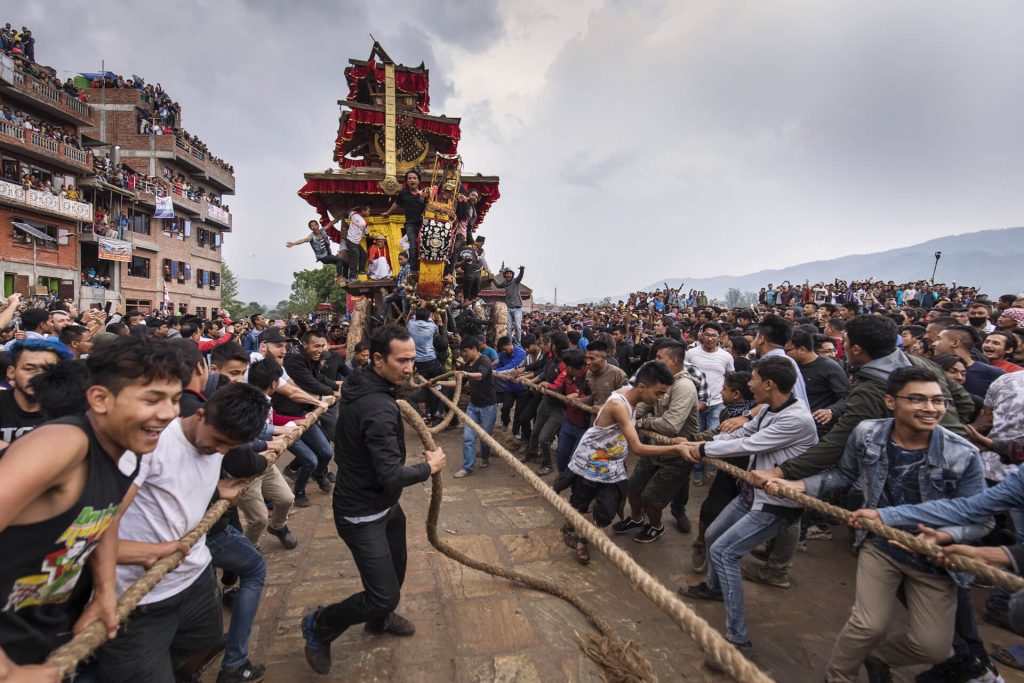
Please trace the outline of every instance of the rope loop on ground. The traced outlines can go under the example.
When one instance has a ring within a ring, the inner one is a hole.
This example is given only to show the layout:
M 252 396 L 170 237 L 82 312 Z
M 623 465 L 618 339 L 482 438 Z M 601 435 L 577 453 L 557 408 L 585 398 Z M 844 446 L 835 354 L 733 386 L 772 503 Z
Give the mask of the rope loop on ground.
M 503 446 L 438 390 L 430 387 L 433 392 L 509 466 L 514 472 L 522 477 L 583 536 L 618 568 L 636 588 L 650 599 L 696 641 L 702 650 L 736 680 L 745 683 L 771 683 L 772 679 L 746 658 L 717 631 L 657 579 L 636 562 L 631 556 L 611 541 L 606 534 L 574 509 L 546 483 L 521 463 Z M 497 568 L 507 573 L 509 569 Z

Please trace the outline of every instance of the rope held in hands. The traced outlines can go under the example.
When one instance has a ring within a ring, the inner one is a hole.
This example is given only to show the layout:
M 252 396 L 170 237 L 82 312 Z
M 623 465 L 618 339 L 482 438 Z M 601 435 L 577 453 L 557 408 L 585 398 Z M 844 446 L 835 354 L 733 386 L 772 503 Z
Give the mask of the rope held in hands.
M 1024 578 L 999 569 L 976 559 L 960 555 L 942 557 L 941 564 L 957 571 L 972 573 L 991 584 L 1012 592 L 1024 589 Z M 916 553 L 935 560 L 939 559 L 941 547 L 922 537 L 872 519 L 860 519 L 858 525 L 871 533 L 897 543 Z M 770 495 L 790 499 L 804 507 L 847 523 L 851 517 L 851 511 L 830 504 L 791 488 L 779 487 Z M 543 394 L 565 402 L 594 415 L 599 409 L 525 380 L 504 376 L 507 380 L 515 382 Z M 758 488 L 764 488 L 763 482 L 751 480 L 746 470 L 717 458 L 705 457 L 704 461 L 735 478 L 749 483 Z M 666 436 L 647 430 L 638 430 L 640 434 L 660 444 L 672 444 L 678 442 Z
M 72 640 L 53 651 L 47 659 L 44 665 L 56 668 L 62 680 L 74 673 L 79 663 L 88 657 L 107 641 L 107 629 L 101 621 L 92 623 L 76 635 Z M 149 570 L 127 589 L 117 602 L 116 615 L 119 623 L 123 623 L 139 603 L 164 577 L 175 569 L 186 558 L 183 552 L 177 551 L 158 560 Z M 190 548 L 204 535 L 230 507 L 232 503 L 227 500 L 219 500 L 210 506 L 200 522 L 179 540 Z M 325 411 L 327 407 L 319 407 L 297 422 L 300 430 L 284 437 L 285 449 L 296 441 Z M 278 456 L 269 452 L 264 454 L 272 468 Z M 254 481 L 263 474 L 248 479 L 243 486 L 243 491 Z M 331 396 L 328 406 L 335 401 Z

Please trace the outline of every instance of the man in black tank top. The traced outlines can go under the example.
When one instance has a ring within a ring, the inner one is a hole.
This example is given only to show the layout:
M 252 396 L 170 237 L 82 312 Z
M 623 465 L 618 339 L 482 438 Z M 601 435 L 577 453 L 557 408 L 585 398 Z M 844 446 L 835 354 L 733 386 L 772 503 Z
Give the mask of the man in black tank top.
M 144 454 L 153 450 L 161 432 L 178 414 L 178 399 L 190 372 L 178 349 L 167 341 L 136 337 L 122 337 L 91 355 L 87 362 L 93 378 L 85 396 L 89 407 L 84 415 L 53 420 L 24 435 L 0 455 L 0 547 L 7 549 L 0 556 L 0 676 L 15 675 L 20 665 L 40 664 L 55 647 L 93 621 L 102 620 L 112 638 L 117 632 L 115 567 L 121 502 L 135 473 L 119 471 L 118 462 L 125 449 Z

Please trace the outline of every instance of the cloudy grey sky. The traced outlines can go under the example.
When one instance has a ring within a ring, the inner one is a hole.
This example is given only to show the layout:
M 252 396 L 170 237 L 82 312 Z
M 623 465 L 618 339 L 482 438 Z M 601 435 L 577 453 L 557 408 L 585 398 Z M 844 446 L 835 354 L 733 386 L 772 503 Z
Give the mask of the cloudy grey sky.
M 527 266 L 527 281 L 543 295 L 569 299 L 623 292 L 661 278 L 741 273 L 853 252 L 871 252 L 947 234 L 1021 224 L 1020 164 L 1024 154 L 1020 123 L 1024 104 L 1023 4 L 1015 2 L 772 1 L 766 2 L 579 0 L 328 2 L 241 0 L 151 2 L 94 0 L 88 4 L 58 0 L 7 7 L 5 20 L 34 29 L 37 59 L 64 71 L 98 70 L 103 58 L 109 70 L 160 82 L 182 105 L 185 126 L 236 167 L 238 195 L 230 199 L 236 231 L 226 240 L 225 257 L 239 276 L 290 282 L 290 271 L 312 266 L 310 251 L 283 248 L 284 240 L 302 235 L 312 211 L 296 194 L 304 171 L 330 168 L 346 59 L 368 55 L 371 31 L 397 61 L 431 68 L 433 113 L 463 116 L 461 151 L 468 170 L 501 175 L 503 196 L 484 222 L 490 262 Z

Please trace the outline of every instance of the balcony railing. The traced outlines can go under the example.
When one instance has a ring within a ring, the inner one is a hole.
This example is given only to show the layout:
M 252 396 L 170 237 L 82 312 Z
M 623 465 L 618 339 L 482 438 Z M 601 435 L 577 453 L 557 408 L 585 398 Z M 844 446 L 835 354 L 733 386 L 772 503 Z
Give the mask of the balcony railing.
M 93 109 L 87 104 L 79 100 L 77 96 L 67 93 L 31 76 L 26 76 L 23 72 L 14 70 L 12 81 L 16 88 L 28 94 L 45 107 L 53 108 L 90 125 L 95 121 Z
M 33 132 L 30 139 L 32 144 L 54 153 L 59 153 L 61 144 L 55 140 L 46 137 L 40 133 Z
M 58 104 L 62 104 L 62 96 L 64 93 L 40 82 L 39 81 L 33 80 L 31 84 L 32 91 L 53 101 Z
M 207 203 L 206 209 L 208 217 L 224 225 L 229 226 L 231 225 L 231 216 L 229 212 L 222 208 L 213 204 Z
M 64 156 L 68 158 L 84 164 L 88 164 L 88 153 L 70 146 L 64 144 L 63 152 Z
M 0 133 L 8 136 L 16 138 L 21 141 L 24 141 L 24 129 L 5 121 L 0 121 Z
M 89 203 L 74 201 L 55 195 L 48 191 L 43 191 L 32 189 L 27 189 L 22 185 L 0 180 L 0 200 L 5 200 L 12 203 L 20 203 L 27 207 L 63 216 L 72 220 L 90 222 L 93 218 L 93 206 Z

